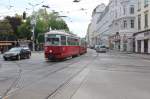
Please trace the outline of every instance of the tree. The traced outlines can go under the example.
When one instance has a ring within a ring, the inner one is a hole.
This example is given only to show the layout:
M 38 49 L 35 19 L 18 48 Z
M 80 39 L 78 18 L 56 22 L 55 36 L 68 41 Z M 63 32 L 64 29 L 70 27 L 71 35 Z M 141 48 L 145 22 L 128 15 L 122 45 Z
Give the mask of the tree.
M 54 29 L 59 30 L 64 30 L 69 31 L 69 29 L 67 25 L 64 20 L 60 18 L 58 13 L 53 13 L 55 12 L 49 13 L 47 13 L 46 9 L 40 9 L 38 12 L 34 13 L 37 17 L 36 16 L 36 21 L 35 34 L 35 38 L 38 43 L 43 43 L 44 41 L 44 33 L 48 32 L 50 27 L 52 28 L 50 29 L 56 30 Z
M 22 23 L 18 28 L 17 31 L 17 35 L 19 39 L 25 39 L 30 40 L 32 35 L 30 22 L 30 18 L 28 18 L 27 17 L 26 22 Z
M 18 36 L 17 33 L 18 35 L 17 31 L 18 32 L 17 30 L 20 25 L 22 24 L 22 20 L 21 16 L 20 16 L 16 14 L 14 17 L 6 16 L 5 19 L 6 21 L 7 19 L 10 24 L 13 30 L 13 34 L 16 36 Z
M 15 36 L 13 36 L 13 30 L 11 26 L 8 21 L 9 20 L 3 20 L 1 21 L 0 22 L 0 40 L 11 40 L 15 39 Z
M 49 27 L 53 28 L 51 29 L 54 30 L 56 29 L 57 30 L 64 30 L 69 31 L 68 25 L 66 23 L 61 17 L 60 18 L 58 13 L 53 13 L 55 12 L 49 14 L 50 19 L 49 22 Z

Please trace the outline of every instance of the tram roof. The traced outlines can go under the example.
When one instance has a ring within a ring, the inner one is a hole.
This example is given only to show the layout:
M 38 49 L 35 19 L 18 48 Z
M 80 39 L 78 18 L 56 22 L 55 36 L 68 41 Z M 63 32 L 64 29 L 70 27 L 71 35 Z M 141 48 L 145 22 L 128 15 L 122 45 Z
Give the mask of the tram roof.
M 79 37 L 77 35 L 70 33 L 64 32 L 66 31 L 58 30 L 52 30 L 54 31 L 50 31 L 45 34 L 58 34 L 63 35 L 70 36 Z

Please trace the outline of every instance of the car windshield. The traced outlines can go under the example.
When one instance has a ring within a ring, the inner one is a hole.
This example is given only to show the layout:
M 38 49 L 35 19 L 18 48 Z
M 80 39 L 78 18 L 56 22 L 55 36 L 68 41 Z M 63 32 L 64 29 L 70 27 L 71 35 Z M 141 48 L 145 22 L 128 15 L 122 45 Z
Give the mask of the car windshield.
M 107 48 L 104 46 L 100 46 L 100 48 Z
M 8 51 L 10 52 L 17 52 L 21 51 L 21 48 L 13 48 Z

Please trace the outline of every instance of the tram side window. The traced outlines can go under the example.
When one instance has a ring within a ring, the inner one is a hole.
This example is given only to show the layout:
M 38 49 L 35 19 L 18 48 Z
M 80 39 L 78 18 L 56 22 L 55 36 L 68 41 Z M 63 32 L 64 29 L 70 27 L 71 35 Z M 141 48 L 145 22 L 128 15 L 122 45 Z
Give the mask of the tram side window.
M 67 41 L 68 45 L 71 45 L 75 46 L 79 45 L 79 43 L 78 39 L 68 37 Z
M 61 45 L 66 45 L 66 36 L 61 36 Z
M 71 38 L 69 36 L 67 40 L 68 45 L 72 45 Z
M 75 45 L 79 46 L 77 45 L 79 45 L 79 40 L 77 39 L 75 39 Z

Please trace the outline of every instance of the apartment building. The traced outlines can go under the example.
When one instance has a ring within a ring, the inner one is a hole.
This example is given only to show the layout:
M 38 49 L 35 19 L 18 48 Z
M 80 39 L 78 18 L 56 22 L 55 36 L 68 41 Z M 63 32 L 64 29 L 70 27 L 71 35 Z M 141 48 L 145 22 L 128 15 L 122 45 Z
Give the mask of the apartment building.
M 140 53 L 150 53 L 150 1 L 148 0 L 137 0 L 137 9 L 136 13 L 137 27 L 137 31 L 139 31 L 134 34 L 135 42 L 135 52 Z
M 93 30 L 89 33 L 91 33 L 90 40 L 91 38 L 92 44 L 93 45 L 100 44 L 109 45 L 110 48 L 115 50 L 124 51 L 133 51 L 133 35 L 136 31 L 136 13 L 135 13 L 137 8 L 136 4 L 137 0 L 110 0 L 108 5 L 103 9 L 105 10 L 98 11 L 100 10 L 95 10 L 99 7 L 97 7 L 93 12 L 94 12 L 91 23 L 89 28 L 92 28 L 88 31 Z M 95 11 L 96 11 L 96 13 L 99 12 L 98 14 L 95 14 Z
M 105 8 L 101 15 L 98 17 L 96 29 L 95 38 L 97 42 L 95 43 L 99 45 L 104 45 L 109 47 L 109 37 L 111 33 L 110 26 L 113 20 L 113 16 L 111 12 L 112 12 L 112 7 L 111 9 L 112 5 L 112 2 L 109 2 L 109 3 Z
M 125 51 L 132 52 L 133 50 L 133 35 L 136 31 L 136 25 L 135 27 L 136 21 L 135 16 L 136 4 L 136 0 L 110 0 L 111 3 L 112 1 L 112 12 L 111 10 L 114 19 L 113 20 L 113 21 L 110 27 L 111 31 L 113 35 L 110 36 L 111 45 L 113 45 L 113 49 L 121 51 Z
M 97 41 L 97 39 L 95 39 L 96 30 L 98 17 L 100 16 L 105 8 L 105 4 L 101 4 L 99 5 L 93 10 L 91 23 L 89 24 L 87 32 L 87 39 L 89 40 L 87 40 L 89 44 L 90 47 L 91 45 L 91 47 L 95 45 Z

